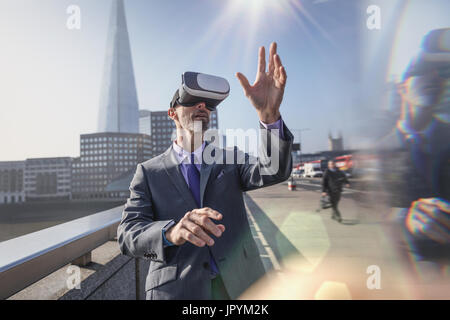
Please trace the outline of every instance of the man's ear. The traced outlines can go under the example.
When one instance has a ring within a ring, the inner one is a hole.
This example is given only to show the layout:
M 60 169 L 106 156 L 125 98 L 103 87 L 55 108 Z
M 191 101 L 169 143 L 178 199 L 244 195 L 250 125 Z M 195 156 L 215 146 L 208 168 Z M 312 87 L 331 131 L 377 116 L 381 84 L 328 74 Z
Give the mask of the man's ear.
M 171 118 L 173 120 L 178 120 L 177 118 L 177 114 L 175 108 L 169 108 L 168 113 L 169 118 Z

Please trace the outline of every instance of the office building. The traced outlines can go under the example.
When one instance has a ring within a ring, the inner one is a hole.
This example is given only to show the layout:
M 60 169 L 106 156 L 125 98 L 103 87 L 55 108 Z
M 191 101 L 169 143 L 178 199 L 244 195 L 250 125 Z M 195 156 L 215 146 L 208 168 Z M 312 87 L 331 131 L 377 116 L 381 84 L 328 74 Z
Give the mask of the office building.
M 147 110 L 139 110 L 139 133 L 149 135 L 151 136 L 151 111 Z
M 72 199 L 71 198 L 72 158 L 68 157 L 56 157 L 54 158 L 36 158 L 26 159 L 25 164 L 24 187 L 25 191 L 26 201 L 68 200 Z
M 24 181 L 25 163 L 24 161 L 6 161 L 4 162 L 0 162 L 0 204 L 13 203 L 20 203 L 25 201 L 25 191 L 23 181 Z
M 118 195 L 106 191 L 105 187 L 111 182 L 128 171 L 135 171 L 137 164 L 146 161 L 152 157 L 152 145 L 150 136 L 143 134 L 117 133 L 95 133 L 81 135 L 80 140 L 80 158 L 74 160 L 73 171 L 73 179 L 72 186 L 74 199 L 91 199 L 114 198 Z

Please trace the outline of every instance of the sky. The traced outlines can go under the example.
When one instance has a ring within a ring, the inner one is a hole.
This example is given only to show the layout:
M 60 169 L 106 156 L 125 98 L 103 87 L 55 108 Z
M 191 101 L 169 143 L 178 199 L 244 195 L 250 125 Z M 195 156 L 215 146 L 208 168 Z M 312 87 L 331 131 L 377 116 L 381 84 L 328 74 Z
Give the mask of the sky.
M 235 76 L 238 71 L 244 73 L 252 83 L 256 74 L 258 46 L 265 46 L 267 50 L 272 40 L 278 43 L 278 52 L 287 71 L 288 81 L 281 109 L 282 118 L 298 140 L 300 128 L 303 152 L 314 152 L 328 149 L 327 133 L 343 132 L 345 148 L 364 147 L 366 141 L 358 124 L 367 115 L 364 111 L 369 104 L 361 97 L 362 87 L 371 87 L 365 73 L 378 72 L 385 79 L 400 73 L 420 44 L 420 39 L 429 29 L 450 25 L 444 13 L 449 12 L 450 2 L 445 0 L 409 1 L 399 11 L 392 1 L 338 0 L 174 0 L 168 1 L 124 0 L 140 109 L 166 110 L 174 92 L 181 82 L 181 74 L 185 71 L 196 71 L 218 75 L 227 78 L 231 87 L 231 94 L 219 107 L 219 127 L 223 129 L 242 128 L 258 128 L 257 114 L 245 96 Z M 96 131 L 111 0 L 0 0 L 0 146 L 0 161 L 21 160 L 32 157 L 79 156 L 79 135 Z M 379 3 L 382 10 L 382 30 L 368 32 L 366 27 L 367 5 Z M 81 30 L 69 30 L 65 25 L 69 16 L 66 11 L 70 5 L 77 5 L 81 10 Z M 384 57 L 385 68 L 373 68 L 374 52 Z

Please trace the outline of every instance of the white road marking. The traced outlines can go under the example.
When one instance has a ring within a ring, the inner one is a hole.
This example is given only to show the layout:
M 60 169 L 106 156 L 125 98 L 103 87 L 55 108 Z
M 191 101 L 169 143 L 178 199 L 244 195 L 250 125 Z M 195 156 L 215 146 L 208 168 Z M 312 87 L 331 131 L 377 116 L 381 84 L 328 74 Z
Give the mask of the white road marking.
M 268 243 L 260 229 L 247 205 L 247 203 L 245 203 L 246 210 L 249 217 L 253 225 L 256 232 L 257 236 L 260 240 L 267 254 L 268 255 L 264 255 L 260 254 L 261 257 L 269 257 L 270 260 L 273 266 L 275 271 L 281 272 L 281 267 L 279 262 Z

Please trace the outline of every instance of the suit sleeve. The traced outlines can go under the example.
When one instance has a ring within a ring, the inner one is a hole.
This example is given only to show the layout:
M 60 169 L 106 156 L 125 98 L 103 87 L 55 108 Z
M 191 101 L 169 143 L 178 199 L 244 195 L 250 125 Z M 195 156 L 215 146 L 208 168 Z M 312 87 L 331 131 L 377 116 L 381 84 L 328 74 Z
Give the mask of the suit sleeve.
M 136 172 L 130 185 L 130 195 L 125 206 L 120 223 L 117 230 L 119 246 L 122 254 L 138 258 L 143 258 L 150 259 L 155 261 L 164 262 L 164 246 L 162 229 L 173 220 L 155 221 L 153 209 L 151 192 L 149 188 L 143 166 L 140 163 L 137 167 Z
M 261 142 L 258 149 L 258 157 L 251 156 L 236 149 L 238 168 L 243 191 L 248 191 L 268 186 L 282 182 L 288 179 L 292 170 L 292 151 L 293 135 L 282 121 L 282 130 L 280 130 L 282 134 L 266 130 L 264 126 L 260 124 L 261 130 Z

